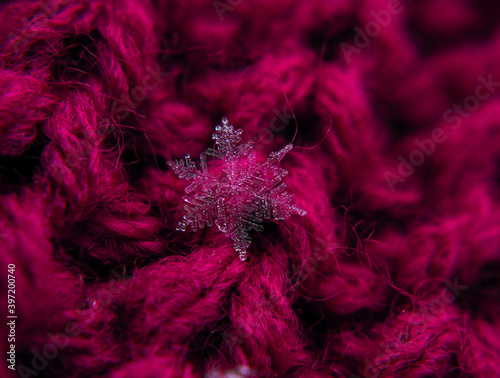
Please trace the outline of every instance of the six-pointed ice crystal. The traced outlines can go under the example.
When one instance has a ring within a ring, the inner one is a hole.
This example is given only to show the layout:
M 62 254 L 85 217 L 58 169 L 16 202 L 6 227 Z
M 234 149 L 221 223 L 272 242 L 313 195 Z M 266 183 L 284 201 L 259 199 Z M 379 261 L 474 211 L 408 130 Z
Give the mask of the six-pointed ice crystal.
M 221 126 L 217 126 L 212 137 L 215 141 L 215 149 L 210 148 L 200 155 L 200 170 L 187 154 L 184 159 L 167 163 L 179 177 L 192 182 L 185 190 L 185 194 L 183 198 L 185 214 L 177 229 L 184 232 L 189 225 L 195 231 L 206 226 L 210 227 L 214 224 L 233 241 L 234 247 L 242 261 L 246 260 L 247 250 L 251 242 L 249 234 L 250 230 L 263 231 L 262 221 L 267 220 L 283 220 L 293 214 L 305 215 L 306 211 L 298 208 L 292 202 L 294 195 L 286 192 L 287 186 L 281 181 L 289 173 L 277 165 L 284 155 L 294 147 L 290 143 L 279 151 L 271 153 L 264 163 L 257 162 L 253 150 L 253 142 L 240 144 L 242 130 L 235 130 L 224 117 Z M 209 168 L 207 164 L 207 155 L 213 161 Z

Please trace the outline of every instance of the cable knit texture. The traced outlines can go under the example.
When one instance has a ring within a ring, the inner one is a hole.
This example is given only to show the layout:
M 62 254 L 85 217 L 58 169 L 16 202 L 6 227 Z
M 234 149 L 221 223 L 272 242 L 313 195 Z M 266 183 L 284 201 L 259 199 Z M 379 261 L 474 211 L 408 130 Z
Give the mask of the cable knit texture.
M 500 190 L 500 4 L 491 0 L 335 0 L 188 0 L 44 0 L 7 2 L 0 7 L 0 251 L 2 314 L 7 310 L 7 266 L 15 264 L 16 298 L 15 376 L 28 377 L 411 377 L 500 377 Z M 231 241 L 215 227 L 183 232 L 175 229 L 183 214 L 182 199 L 186 185 L 166 163 L 190 153 L 193 158 L 213 146 L 212 131 L 224 116 L 244 133 L 242 142 L 253 141 L 259 162 L 293 141 L 294 148 L 278 164 L 290 174 L 284 179 L 297 207 L 308 213 L 265 224 L 264 232 L 252 232 L 247 262 L 240 261 Z M 12 373 L 5 358 L 11 346 L 2 338 L 2 377 Z

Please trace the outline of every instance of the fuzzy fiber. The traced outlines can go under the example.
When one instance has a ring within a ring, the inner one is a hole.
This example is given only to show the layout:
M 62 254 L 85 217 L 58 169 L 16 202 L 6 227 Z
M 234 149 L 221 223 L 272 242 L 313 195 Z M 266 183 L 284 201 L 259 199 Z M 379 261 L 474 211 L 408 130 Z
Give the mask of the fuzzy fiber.
M 15 373 L 8 369 L 6 331 L 1 334 L 2 376 L 40 377 L 211 377 L 500 377 L 500 4 L 492 0 L 307 0 L 46 0 L 3 3 L 0 10 L 0 262 L 2 315 L 7 315 L 7 264 L 15 264 Z M 308 214 L 265 224 L 265 232 L 254 232 L 248 261 L 241 262 L 231 243 L 215 226 L 195 232 L 175 230 L 182 215 L 181 201 L 186 184 L 165 163 L 190 153 L 193 158 L 214 145 L 210 135 L 223 116 L 243 132 L 243 139 L 256 141 L 259 159 L 293 141 L 295 147 L 279 164 L 290 172 L 285 180 L 297 206 Z

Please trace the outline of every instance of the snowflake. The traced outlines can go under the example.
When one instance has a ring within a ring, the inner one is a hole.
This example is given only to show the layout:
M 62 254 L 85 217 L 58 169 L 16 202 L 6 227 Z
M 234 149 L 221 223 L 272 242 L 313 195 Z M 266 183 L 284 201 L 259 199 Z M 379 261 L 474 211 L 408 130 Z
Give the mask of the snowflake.
M 235 130 L 232 125 L 228 125 L 228 119 L 222 118 L 223 126 L 216 126 L 211 138 L 215 140 L 215 149 L 208 149 L 200 155 L 200 170 L 187 154 L 184 159 L 167 163 L 179 177 L 192 182 L 185 190 L 183 199 L 185 213 L 182 220 L 178 224 L 177 230 L 185 231 L 189 225 L 195 231 L 206 226 L 210 227 L 214 224 L 233 241 L 235 250 L 242 261 L 246 260 L 247 250 L 252 241 L 248 233 L 253 229 L 260 232 L 264 229 L 262 224 L 263 220 L 283 220 L 294 214 L 305 215 L 306 211 L 298 208 L 291 202 L 295 196 L 286 192 L 287 185 L 281 181 L 289 172 L 276 166 L 285 154 L 293 148 L 292 143 L 277 152 L 272 152 L 264 163 L 257 162 L 253 150 L 253 142 L 240 144 L 242 129 Z M 207 164 L 207 156 L 212 157 L 209 171 Z

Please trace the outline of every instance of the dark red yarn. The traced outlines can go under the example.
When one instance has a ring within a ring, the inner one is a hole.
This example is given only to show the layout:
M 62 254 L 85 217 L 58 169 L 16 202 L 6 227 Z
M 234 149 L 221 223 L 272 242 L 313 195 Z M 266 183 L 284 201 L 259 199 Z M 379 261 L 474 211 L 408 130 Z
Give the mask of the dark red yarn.
M 274 377 L 500 377 L 500 208 L 499 204 L 500 106 L 500 5 L 492 0 L 353 1 L 349 0 L 93 1 L 14 1 L 2 6 L 0 17 L 0 239 L 2 315 L 7 313 L 7 265 L 15 263 L 17 320 L 15 348 L 17 374 L 7 368 L 7 330 L 2 338 L 2 376 L 45 377 Z M 211 134 L 224 115 L 243 132 L 245 140 L 258 140 L 261 155 L 281 148 L 293 139 L 297 147 L 280 162 L 289 172 L 286 181 L 299 207 L 308 211 L 306 217 L 294 216 L 254 235 L 248 262 L 241 263 L 229 240 L 214 227 L 196 233 L 175 231 L 185 184 L 167 167 L 166 161 L 189 154 L 193 157 L 212 145 Z

